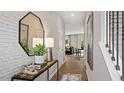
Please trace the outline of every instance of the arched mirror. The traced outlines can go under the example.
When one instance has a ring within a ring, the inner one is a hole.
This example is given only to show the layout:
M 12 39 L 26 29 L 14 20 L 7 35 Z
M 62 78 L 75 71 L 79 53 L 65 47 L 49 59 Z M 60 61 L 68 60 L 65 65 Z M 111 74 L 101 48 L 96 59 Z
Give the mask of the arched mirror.
M 19 22 L 19 42 L 22 47 L 29 56 L 33 56 L 33 54 L 29 51 L 33 48 L 34 44 L 33 46 L 35 40 L 38 38 L 38 41 L 39 39 L 41 43 L 44 44 L 44 29 L 40 18 L 33 13 L 31 12 L 30 12 L 24 16 Z

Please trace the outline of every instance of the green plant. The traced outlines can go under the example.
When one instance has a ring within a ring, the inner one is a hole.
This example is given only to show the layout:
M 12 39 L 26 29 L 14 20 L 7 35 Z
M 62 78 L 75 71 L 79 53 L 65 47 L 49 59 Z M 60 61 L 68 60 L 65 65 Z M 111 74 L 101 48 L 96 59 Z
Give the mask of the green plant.
M 37 46 L 32 49 L 31 50 L 32 54 L 36 56 L 43 56 L 46 52 L 47 54 L 47 49 L 44 45 L 38 44 L 39 45 L 35 45 Z
M 68 44 L 69 43 L 67 39 L 65 39 L 65 44 Z
M 81 40 L 81 47 L 84 48 L 84 40 Z

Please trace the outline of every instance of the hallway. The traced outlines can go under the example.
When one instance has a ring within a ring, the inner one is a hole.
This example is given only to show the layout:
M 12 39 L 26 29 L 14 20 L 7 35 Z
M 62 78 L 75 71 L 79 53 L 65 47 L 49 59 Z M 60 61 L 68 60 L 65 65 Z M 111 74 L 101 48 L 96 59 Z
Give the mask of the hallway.
M 83 80 L 94 81 L 119 81 L 124 80 L 124 63 L 122 59 L 124 54 L 123 49 L 124 44 L 123 35 L 123 28 L 122 30 L 124 24 L 122 24 L 123 20 L 124 12 L 120 11 L 31 11 L 33 12 L 25 11 L 0 11 L 0 51 L 1 49 L 0 56 L 0 66 L 1 64 L 0 73 L 0 81 L 11 81 L 14 76 L 21 72 L 23 73 L 25 77 L 21 78 L 21 75 L 18 80 L 24 80 L 24 79 L 28 80 L 45 81 L 49 80 L 56 81 L 56 73 L 59 66 L 59 81 L 66 80 L 73 81 L 80 80 L 85 81 Z M 48 65 L 43 65 L 47 62 L 51 62 L 54 64 Z M 69 79 L 72 75 L 73 79 Z M 76 76 L 79 78 L 75 80 Z M 29 78 L 36 77 L 32 79 Z
M 24 92 L 33 93 L 37 92 L 52 93 L 64 92 L 75 93 L 98 93 L 101 91 L 104 93 L 123 93 L 124 89 L 124 30 L 124 0 L 60 0 L 5 0 L 1 0 L 0 7 L 0 81 L 1 93 L 10 93 L 8 92 L 17 93 L 19 90 L 19 93 L 26 93 Z
M 87 81 L 88 80 L 87 77 L 85 70 L 85 66 L 84 66 L 82 61 L 83 59 L 83 58 L 71 55 L 66 55 L 66 60 L 65 64 L 62 64 L 64 65 L 60 68 L 59 73 L 59 80 L 61 81 L 63 75 L 68 74 L 66 73 L 75 74 L 80 74 L 81 76 L 81 80 L 83 81 Z M 56 79 L 56 73 L 51 80 L 51 81 L 55 81 Z

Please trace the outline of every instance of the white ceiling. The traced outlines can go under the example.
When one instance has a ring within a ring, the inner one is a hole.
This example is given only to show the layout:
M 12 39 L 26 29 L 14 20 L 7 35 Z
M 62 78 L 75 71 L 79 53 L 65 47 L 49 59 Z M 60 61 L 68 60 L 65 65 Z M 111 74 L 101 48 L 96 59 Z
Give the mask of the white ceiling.
M 65 23 L 66 24 L 80 24 L 84 23 L 85 15 L 86 13 L 82 11 L 83 12 L 79 11 L 60 11 L 62 12 L 58 12 L 60 16 L 61 16 Z M 75 16 L 70 16 L 73 14 Z
M 66 35 L 73 34 L 78 34 L 83 33 L 84 24 L 86 13 L 87 12 L 79 11 L 59 11 L 61 12 L 57 12 L 61 17 L 64 21 L 65 25 L 65 33 Z

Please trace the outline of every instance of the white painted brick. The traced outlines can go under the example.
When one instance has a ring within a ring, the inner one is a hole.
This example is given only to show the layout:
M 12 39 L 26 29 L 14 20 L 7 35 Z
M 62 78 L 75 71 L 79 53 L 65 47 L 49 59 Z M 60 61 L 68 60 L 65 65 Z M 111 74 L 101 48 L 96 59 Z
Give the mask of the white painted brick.
M 18 22 L 22 17 L 23 16 L 26 14 L 22 12 L 21 13 L 13 12 L 0 12 L 0 80 L 11 80 L 11 78 L 13 75 L 21 70 L 21 66 L 25 64 L 27 64 L 33 62 L 34 58 L 32 57 L 27 56 L 27 55 L 18 43 Z

